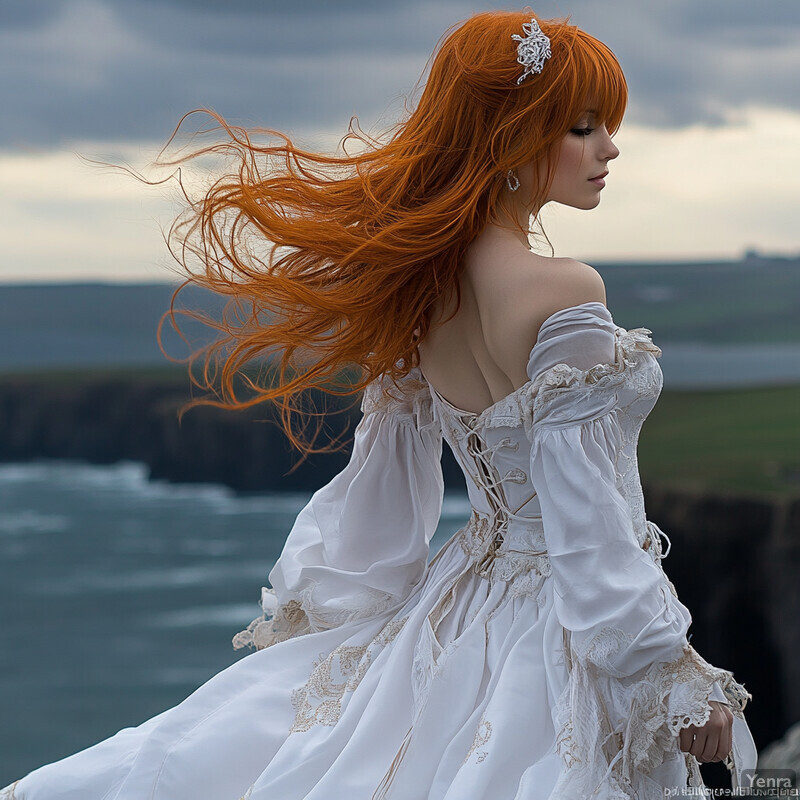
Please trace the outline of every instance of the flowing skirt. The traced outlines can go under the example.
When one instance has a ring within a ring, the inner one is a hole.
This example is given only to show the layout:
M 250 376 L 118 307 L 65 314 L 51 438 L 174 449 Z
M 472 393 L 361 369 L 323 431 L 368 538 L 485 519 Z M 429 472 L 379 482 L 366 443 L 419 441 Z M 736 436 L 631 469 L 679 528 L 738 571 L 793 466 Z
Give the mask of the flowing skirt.
M 428 565 L 425 575 L 399 610 L 332 629 L 291 638 L 250 654 L 210 679 L 180 704 L 79 753 L 36 770 L 0 794 L 3 800 L 329 800 L 548 800 L 565 763 L 557 752 L 556 701 L 569 682 L 563 649 L 563 630 L 553 612 L 551 580 L 540 580 L 535 592 L 516 592 L 508 582 L 480 577 L 458 541 L 460 530 Z M 665 763 L 654 777 L 661 787 L 685 786 L 687 771 L 676 742 L 675 758 Z

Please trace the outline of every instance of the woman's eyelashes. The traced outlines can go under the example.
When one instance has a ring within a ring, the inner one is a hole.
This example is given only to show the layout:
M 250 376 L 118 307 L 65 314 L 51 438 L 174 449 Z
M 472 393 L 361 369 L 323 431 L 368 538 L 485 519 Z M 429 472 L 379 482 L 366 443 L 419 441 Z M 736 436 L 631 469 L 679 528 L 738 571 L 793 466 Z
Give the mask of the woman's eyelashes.
M 571 133 L 580 136 L 587 136 L 593 132 L 594 128 L 588 127 L 581 127 L 579 128 L 575 128 L 571 129 Z

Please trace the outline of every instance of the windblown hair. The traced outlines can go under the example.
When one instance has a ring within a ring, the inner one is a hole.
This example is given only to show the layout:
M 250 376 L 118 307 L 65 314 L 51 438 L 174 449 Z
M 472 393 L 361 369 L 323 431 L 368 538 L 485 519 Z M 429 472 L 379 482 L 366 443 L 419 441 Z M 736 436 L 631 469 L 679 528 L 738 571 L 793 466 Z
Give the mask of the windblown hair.
M 458 281 L 466 248 L 504 206 L 506 171 L 532 161 L 546 165 L 545 178 L 534 188 L 533 207 L 538 210 L 547 196 L 562 138 L 589 107 L 613 134 L 619 127 L 627 101 L 627 86 L 612 50 L 565 20 L 538 20 L 551 42 L 552 55 L 541 73 L 516 83 L 522 72 L 512 34 L 521 34 L 532 12 L 479 13 L 444 34 L 429 62 L 430 72 L 416 107 L 380 141 L 367 136 L 352 122 L 340 143 L 342 154 L 326 155 L 299 149 L 284 135 L 274 130 L 234 128 L 210 110 L 229 139 L 165 163 L 176 164 L 208 154 L 234 157 L 237 169 L 211 185 L 171 226 L 167 240 L 174 257 L 189 276 L 176 291 L 169 315 L 176 326 L 175 296 L 190 283 L 231 298 L 219 320 L 202 319 L 217 330 L 220 338 L 190 355 L 189 367 L 203 358 L 202 377 L 192 376 L 196 385 L 215 392 L 216 399 L 202 398 L 189 402 L 239 409 L 270 400 L 281 408 L 281 423 L 292 444 L 307 455 L 332 449 L 315 449 L 292 430 L 291 416 L 302 411 L 297 399 L 312 386 L 337 397 L 356 394 L 383 372 L 397 381 L 419 363 L 418 343 L 426 337 L 435 300 L 456 291 L 456 311 L 462 301 Z M 247 372 L 247 365 L 277 352 L 277 379 L 268 386 Z M 260 146 L 250 136 L 257 131 L 279 142 Z M 341 370 L 356 367 L 360 381 L 342 380 Z M 359 152 L 348 154 L 347 142 L 360 142 Z M 196 256 L 200 267 L 191 268 L 189 257 Z

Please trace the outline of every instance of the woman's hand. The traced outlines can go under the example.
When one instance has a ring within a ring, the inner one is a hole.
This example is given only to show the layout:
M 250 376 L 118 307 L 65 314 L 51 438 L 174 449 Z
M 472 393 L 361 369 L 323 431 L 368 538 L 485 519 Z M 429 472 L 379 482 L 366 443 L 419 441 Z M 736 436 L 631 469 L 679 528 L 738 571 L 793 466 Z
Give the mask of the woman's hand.
M 702 727 L 692 725 L 681 730 L 679 734 L 680 751 L 692 753 L 699 762 L 718 762 L 723 760 L 730 752 L 732 748 L 732 729 L 733 715 L 728 705 L 715 701 L 709 701 L 712 709 L 709 719 Z

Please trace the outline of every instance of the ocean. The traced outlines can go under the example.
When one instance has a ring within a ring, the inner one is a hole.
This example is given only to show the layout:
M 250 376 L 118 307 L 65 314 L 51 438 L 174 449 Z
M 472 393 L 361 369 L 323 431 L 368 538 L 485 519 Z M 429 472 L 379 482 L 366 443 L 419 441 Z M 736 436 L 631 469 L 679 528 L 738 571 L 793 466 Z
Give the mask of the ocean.
M 298 513 L 311 493 L 238 496 L 221 485 L 175 485 L 148 481 L 147 467 L 136 462 L 96 467 L 67 461 L 0 465 L 0 696 L 0 787 L 34 768 L 77 751 L 177 704 L 203 682 L 251 651 L 232 649 L 231 637 L 259 614 L 260 590 Z M 439 527 L 431 544 L 431 557 L 466 520 L 470 511 L 466 495 L 447 495 Z

